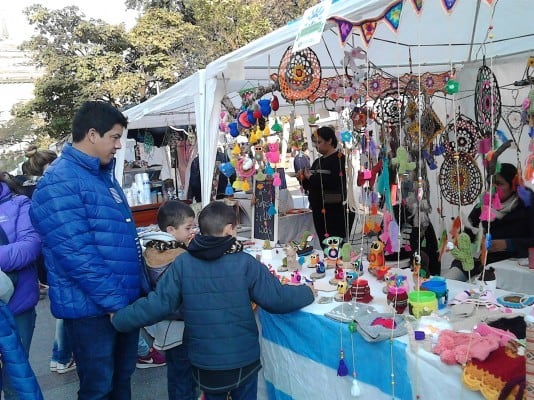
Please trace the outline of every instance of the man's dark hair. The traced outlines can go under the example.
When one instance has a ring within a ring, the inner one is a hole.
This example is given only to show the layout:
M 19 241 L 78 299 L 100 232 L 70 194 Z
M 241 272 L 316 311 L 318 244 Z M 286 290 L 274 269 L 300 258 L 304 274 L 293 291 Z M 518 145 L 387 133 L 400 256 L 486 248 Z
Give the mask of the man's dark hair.
M 170 200 L 162 204 L 158 210 L 157 214 L 157 218 L 159 229 L 165 232 L 167 227 L 171 226 L 172 227 L 177 228 L 184 223 L 186 219 L 190 217 L 194 218 L 195 214 L 192 208 L 188 205 L 180 201 L 174 200 Z
M 92 128 L 96 130 L 101 137 L 112 128 L 116 123 L 126 128 L 127 126 L 127 118 L 117 109 L 108 103 L 100 101 L 88 101 L 83 103 L 74 116 L 72 124 L 72 134 L 73 142 L 76 143 L 81 142 L 85 137 L 88 131 Z
M 225 227 L 227 224 L 237 225 L 237 215 L 235 209 L 219 201 L 214 201 L 207 205 L 199 214 L 198 221 L 201 234 L 208 236 L 218 236 L 222 234 Z

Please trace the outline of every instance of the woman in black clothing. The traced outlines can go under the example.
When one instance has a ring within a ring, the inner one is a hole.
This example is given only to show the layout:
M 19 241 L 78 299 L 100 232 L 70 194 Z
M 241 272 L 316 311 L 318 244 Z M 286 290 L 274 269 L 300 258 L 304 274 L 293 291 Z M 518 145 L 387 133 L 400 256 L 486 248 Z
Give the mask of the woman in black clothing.
M 494 183 L 502 205 L 499 210 L 495 210 L 495 219 L 489 223 L 489 229 L 491 236 L 491 245 L 487 252 L 486 265 L 495 262 L 510 258 L 522 258 L 528 256 L 528 247 L 534 247 L 534 208 L 531 204 L 534 200 L 533 192 L 525 188 L 525 196 L 531 198 L 526 203 L 517 193 L 518 178 L 516 166 L 503 162 L 499 171 L 494 177 Z M 468 219 L 472 227 L 466 228 L 466 232 L 474 239 L 481 224 L 484 234 L 488 232 L 488 222 L 480 220 L 482 209 L 478 204 L 470 213 Z M 466 280 L 467 276 L 463 270 L 460 262 L 454 261 L 451 266 L 443 275 L 449 279 Z M 475 260 L 475 271 L 471 271 L 471 275 L 478 273 L 481 267 L 480 260 Z
M 346 209 L 347 189 L 346 171 L 345 167 L 346 161 L 345 156 L 337 150 L 338 142 L 333 128 L 325 126 L 318 129 L 314 134 L 314 141 L 317 151 L 322 155 L 312 163 L 311 169 L 298 172 L 303 187 L 308 193 L 309 204 L 313 214 L 314 225 L 319 239 L 322 243 L 325 237 L 338 236 L 347 241 L 355 214 Z

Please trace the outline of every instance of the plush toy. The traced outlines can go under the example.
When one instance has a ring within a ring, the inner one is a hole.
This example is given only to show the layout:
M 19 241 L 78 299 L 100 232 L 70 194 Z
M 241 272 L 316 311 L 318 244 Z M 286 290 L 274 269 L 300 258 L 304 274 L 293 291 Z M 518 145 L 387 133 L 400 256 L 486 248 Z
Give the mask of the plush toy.
M 375 240 L 371 245 L 368 256 L 367 258 L 369 262 L 368 271 L 375 276 L 380 280 L 383 280 L 390 268 L 385 265 L 384 248 L 384 243 L 379 240 Z
M 324 250 L 325 257 L 325 261 L 328 269 L 335 268 L 338 262 L 339 254 L 339 248 L 342 241 L 342 237 L 330 236 L 332 237 L 325 238 L 322 243 L 327 246 Z
M 319 261 L 320 261 L 320 257 L 319 254 L 312 254 L 311 253 L 310 258 L 309 268 L 316 268 Z
M 286 246 L 285 249 L 287 256 L 287 268 L 289 271 L 293 271 L 298 270 L 300 265 L 297 260 L 296 255 L 296 250 L 291 246 Z
M 453 248 L 451 251 L 452 256 L 461 262 L 463 270 L 467 272 L 474 269 L 474 260 L 472 254 L 471 246 L 471 242 L 470 238 L 468 234 L 463 232 L 458 235 L 458 246 Z
M 311 274 L 310 277 L 310 278 L 314 280 L 323 278 L 325 275 L 326 268 L 324 263 L 321 261 L 317 262 L 316 271 Z
M 268 146 L 268 150 L 265 154 L 266 159 L 272 164 L 276 164 L 280 162 L 280 153 L 278 141 L 274 143 L 268 143 L 267 148 Z
M 299 271 L 297 270 L 295 270 L 295 271 L 291 273 L 291 283 L 297 284 L 301 283 L 301 280 L 302 278 Z

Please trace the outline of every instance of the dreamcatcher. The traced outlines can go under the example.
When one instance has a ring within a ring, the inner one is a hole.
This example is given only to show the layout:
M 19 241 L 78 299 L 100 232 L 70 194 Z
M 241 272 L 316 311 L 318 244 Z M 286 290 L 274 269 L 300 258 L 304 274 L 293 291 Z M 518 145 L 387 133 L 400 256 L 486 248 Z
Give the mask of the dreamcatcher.
M 399 125 L 402 118 L 403 118 L 405 110 L 410 98 L 406 94 L 402 93 L 400 95 L 396 92 L 391 92 L 385 94 L 375 102 L 374 107 L 375 121 L 380 125 L 385 125 L 390 126 Z
M 495 76 L 489 67 L 485 66 L 485 61 L 478 71 L 475 90 L 475 119 L 483 137 L 487 138 L 492 136 L 497 128 L 501 115 L 501 97 L 499 87 Z
M 447 158 L 452 158 L 455 153 L 464 153 L 469 155 L 474 158 L 478 152 L 478 141 L 482 138 L 482 134 L 475 122 L 468 117 L 462 114 L 457 114 L 456 118 L 447 125 L 443 136 L 442 137 L 442 143 L 446 152 Z
M 298 100 L 306 100 L 317 91 L 321 82 L 321 68 L 319 60 L 317 56 L 311 49 L 307 48 L 293 54 L 290 46 L 284 54 L 279 65 L 278 78 L 282 96 L 289 102 L 294 102 Z
M 439 173 L 439 183 L 443 197 L 451 204 L 456 205 L 467 205 L 472 203 L 477 200 L 482 188 L 482 177 L 480 171 L 472 157 L 466 153 L 460 153 L 453 157 L 445 157 Z M 458 164 L 455 158 L 458 157 Z

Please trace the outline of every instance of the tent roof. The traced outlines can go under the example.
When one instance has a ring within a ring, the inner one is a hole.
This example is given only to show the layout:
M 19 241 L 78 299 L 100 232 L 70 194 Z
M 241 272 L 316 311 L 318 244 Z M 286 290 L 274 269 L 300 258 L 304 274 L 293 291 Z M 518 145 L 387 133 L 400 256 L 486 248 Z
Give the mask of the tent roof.
M 486 0 L 457 0 L 451 12 L 447 13 L 439 0 L 424 0 L 421 13 L 417 14 L 411 0 L 404 0 L 398 31 L 394 32 L 384 21 L 379 23 L 368 48 L 364 46 L 359 28 L 355 26 L 346 43 L 347 48 L 360 47 L 367 50 L 369 61 L 393 74 L 409 72 L 410 57 L 414 73 L 417 73 L 420 64 L 421 72 L 449 70 L 451 66 L 481 61 L 485 55 L 487 59 L 531 51 L 534 32 L 531 21 L 532 0 L 494 0 L 491 7 Z M 242 89 L 238 86 L 248 81 L 267 85 L 269 72 L 277 72 L 278 66 L 284 52 L 294 41 L 300 26 L 297 22 L 286 26 L 212 62 L 207 67 L 207 78 L 224 75 L 229 81 L 229 91 Z M 379 17 L 393 2 L 392 0 L 339 0 L 331 6 L 329 15 L 342 17 L 354 23 Z M 333 76 L 343 68 L 344 49 L 340 45 L 337 26 L 327 22 L 322 42 L 312 47 L 320 60 L 324 76 Z M 493 38 L 489 38 L 488 29 L 491 25 Z
M 353 47 L 360 47 L 367 50 L 369 61 L 393 74 L 409 72 L 410 58 L 413 72 L 444 71 L 470 63 L 480 62 L 485 55 L 487 60 L 531 51 L 534 32 L 531 23 L 532 0 L 493 0 L 493 5 L 489 5 L 488 0 L 457 0 L 451 12 L 447 13 L 439 0 L 424 0 L 421 13 L 417 14 L 411 0 L 404 0 L 398 31 L 394 33 L 385 22 L 379 22 L 376 31 L 368 48 L 364 46 L 359 28 L 355 26 L 343 49 L 339 43 L 337 26 L 327 22 L 321 43 L 312 47 L 320 60 L 323 78 L 342 73 L 344 51 Z M 244 88 L 270 84 L 269 74 L 277 72 L 283 53 L 293 43 L 299 28 L 298 21 L 287 25 L 216 60 L 206 67 L 206 79 L 224 77 L 226 94 L 235 93 Z M 156 96 L 126 111 L 130 129 L 158 126 L 191 124 L 195 122 L 195 108 L 194 99 L 204 91 L 203 73 L 197 72 Z M 328 15 L 341 17 L 356 22 L 379 17 L 394 1 L 390 0 L 334 0 Z M 493 38 L 489 38 L 488 29 L 491 25 Z
M 160 94 L 151 98 L 146 101 L 124 111 L 124 115 L 128 117 L 128 129 L 135 129 L 153 127 L 184 125 L 195 124 L 195 109 L 194 98 L 200 94 L 199 77 L 199 71 L 167 89 Z

